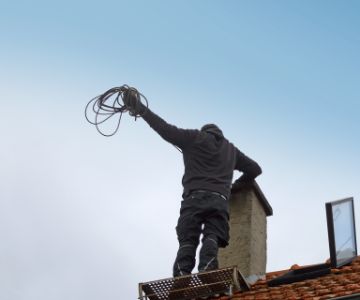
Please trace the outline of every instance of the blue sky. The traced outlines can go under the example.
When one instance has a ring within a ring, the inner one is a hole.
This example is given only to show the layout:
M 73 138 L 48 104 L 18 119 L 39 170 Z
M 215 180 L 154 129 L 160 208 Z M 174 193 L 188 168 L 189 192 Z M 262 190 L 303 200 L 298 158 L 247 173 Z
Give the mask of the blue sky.
M 294 264 L 322 263 L 329 257 L 324 202 L 354 196 L 357 210 L 359 198 L 360 143 L 359 139 L 360 83 L 360 2 L 352 1 L 136 1 L 91 2 L 7 1 L 0 2 L 0 69 L 2 114 L 1 125 L 3 167 L 0 172 L 0 266 L 0 280 L 6 287 L 0 291 L 1 299 L 112 299 L 136 297 L 138 282 L 169 276 L 177 247 L 175 232 L 181 193 L 182 160 L 178 152 L 159 138 L 141 119 L 136 122 L 124 115 L 118 135 L 111 138 L 103 138 L 85 120 L 83 111 L 88 100 L 111 87 L 126 83 L 136 87 L 147 96 L 151 108 L 169 122 L 184 128 L 198 128 L 208 122 L 217 123 L 232 142 L 262 166 L 264 172 L 257 180 L 274 210 L 274 216 L 268 219 L 268 271 L 285 269 Z M 356 210 L 358 229 L 360 216 Z

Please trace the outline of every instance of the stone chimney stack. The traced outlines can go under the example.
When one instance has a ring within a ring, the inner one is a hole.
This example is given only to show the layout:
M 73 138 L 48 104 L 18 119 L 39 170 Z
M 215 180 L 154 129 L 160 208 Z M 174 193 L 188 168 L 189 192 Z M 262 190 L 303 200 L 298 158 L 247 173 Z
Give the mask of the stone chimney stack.
M 267 248 L 267 217 L 273 214 L 272 208 L 265 197 L 257 183 L 256 182 L 247 186 L 240 190 L 233 193 L 230 199 L 230 241 L 228 246 L 224 249 L 220 249 L 219 254 L 219 267 L 224 267 L 237 266 L 243 275 L 251 281 L 264 276 L 266 272 Z

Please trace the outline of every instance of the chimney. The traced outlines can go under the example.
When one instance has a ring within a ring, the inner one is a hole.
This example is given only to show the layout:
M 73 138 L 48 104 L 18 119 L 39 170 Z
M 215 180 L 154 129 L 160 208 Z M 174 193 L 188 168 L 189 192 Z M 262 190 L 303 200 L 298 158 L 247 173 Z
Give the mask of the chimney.
M 267 221 L 266 217 L 273 214 L 272 208 L 265 197 L 257 183 L 255 182 L 231 194 L 230 202 L 230 238 L 229 245 L 225 248 L 219 250 L 219 267 L 224 268 L 224 267 L 237 266 L 243 275 L 251 282 L 263 277 L 266 273 L 267 247 L 266 243 L 267 237 Z

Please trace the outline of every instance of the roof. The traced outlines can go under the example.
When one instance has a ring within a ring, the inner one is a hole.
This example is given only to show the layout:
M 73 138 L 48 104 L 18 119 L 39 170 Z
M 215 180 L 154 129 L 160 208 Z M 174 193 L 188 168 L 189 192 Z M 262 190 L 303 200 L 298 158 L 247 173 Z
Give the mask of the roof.
M 353 261 L 350 265 L 344 266 L 338 269 L 332 269 L 330 274 L 313 279 L 305 280 L 289 284 L 285 284 L 273 287 L 268 287 L 268 281 L 286 273 L 288 271 L 300 268 L 299 266 L 295 265 L 289 270 L 267 273 L 266 276 L 266 280 L 262 280 L 258 281 L 252 286 L 250 291 L 236 293 L 232 299 L 235 300 L 279 300 L 283 299 L 302 300 L 318 300 L 335 298 L 358 294 L 359 294 L 355 299 L 360 299 L 360 255 L 353 260 Z M 230 299 L 226 296 L 224 296 L 216 299 L 220 300 L 225 300 Z

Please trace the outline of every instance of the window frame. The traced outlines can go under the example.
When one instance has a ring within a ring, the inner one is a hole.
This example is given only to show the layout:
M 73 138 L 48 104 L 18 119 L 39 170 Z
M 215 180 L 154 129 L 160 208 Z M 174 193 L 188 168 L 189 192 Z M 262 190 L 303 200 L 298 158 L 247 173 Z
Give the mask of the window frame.
M 328 236 L 330 255 L 330 263 L 332 268 L 338 268 L 351 262 L 357 255 L 357 249 L 356 232 L 355 219 L 354 206 L 354 202 L 353 197 L 348 197 L 350 198 L 345 198 L 340 200 L 326 203 L 327 226 L 328 228 Z M 334 225 L 333 210 L 333 206 L 341 204 L 346 202 L 350 202 L 352 211 L 352 224 L 354 236 L 355 252 L 355 256 L 352 257 L 346 260 L 342 260 L 341 263 L 337 261 L 336 250 L 335 234 Z

